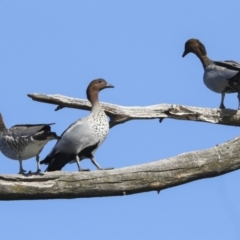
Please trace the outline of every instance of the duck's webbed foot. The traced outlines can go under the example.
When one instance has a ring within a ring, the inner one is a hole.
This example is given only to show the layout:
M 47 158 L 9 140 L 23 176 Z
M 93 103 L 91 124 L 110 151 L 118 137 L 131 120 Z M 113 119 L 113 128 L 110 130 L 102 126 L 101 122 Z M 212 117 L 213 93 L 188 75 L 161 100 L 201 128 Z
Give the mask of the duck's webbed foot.
M 101 170 L 113 170 L 115 168 L 111 167 L 109 168 L 104 168 Z
M 25 172 L 28 172 L 22 168 L 22 170 L 21 168 L 18 174 L 26 175 L 29 174 Z

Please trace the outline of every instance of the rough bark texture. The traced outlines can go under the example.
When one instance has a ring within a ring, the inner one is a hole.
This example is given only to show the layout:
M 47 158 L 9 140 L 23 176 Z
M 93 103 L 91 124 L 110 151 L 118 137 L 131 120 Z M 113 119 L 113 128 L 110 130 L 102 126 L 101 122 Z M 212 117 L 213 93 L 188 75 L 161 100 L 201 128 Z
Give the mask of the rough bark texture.
M 96 197 L 109 196 L 120 196 L 156 190 L 157 191 L 193 181 L 199 179 L 212 177 L 236 170 L 240 168 L 240 138 L 236 138 L 228 142 L 210 149 L 192 152 L 179 155 L 174 157 L 136 166 L 128 167 L 119 169 L 87 172 L 77 172 L 73 173 L 65 172 L 45 173 L 39 176 L 4 175 L 0 175 L 0 200 L 44 199 Z
M 187 120 L 204 122 L 227 125 L 236 126 L 240 126 L 240 111 L 229 109 L 216 109 L 202 108 L 187 106 L 167 104 L 159 104 L 150 106 L 140 107 L 135 106 L 133 107 L 128 107 L 122 106 L 106 103 L 101 103 L 106 113 L 110 118 L 110 128 L 118 124 L 131 120 L 150 119 L 154 119 L 158 118 L 161 122 L 165 118 L 169 118 L 181 120 Z M 59 106 L 55 110 L 63 109 L 61 108 L 65 107 L 74 108 L 78 109 L 89 110 L 91 106 L 89 101 L 81 99 L 71 98 L 66 96 L 58 95 L 48 95 L 35 93 L 33 94 L 28 94 L 29 97 L 36 101 L 54 104 Z

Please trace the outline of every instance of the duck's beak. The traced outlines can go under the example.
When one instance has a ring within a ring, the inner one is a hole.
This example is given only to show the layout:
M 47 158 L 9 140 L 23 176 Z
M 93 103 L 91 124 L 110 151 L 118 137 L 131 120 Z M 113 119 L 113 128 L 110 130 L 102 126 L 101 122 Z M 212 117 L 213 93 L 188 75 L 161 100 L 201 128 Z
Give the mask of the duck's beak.
M 182 57 L 184 57 L 189 53 L 185 51 L 184 52 L 182 55 Z
M 107 84 L 105 87 L 106 88 L 114 88 L 114 86 L 108 83 Z

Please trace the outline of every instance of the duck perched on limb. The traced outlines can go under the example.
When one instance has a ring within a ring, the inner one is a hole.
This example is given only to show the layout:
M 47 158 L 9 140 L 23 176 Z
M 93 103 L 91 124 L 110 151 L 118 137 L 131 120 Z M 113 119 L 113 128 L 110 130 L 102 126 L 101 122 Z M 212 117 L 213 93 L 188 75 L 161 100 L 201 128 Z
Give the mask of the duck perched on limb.
M 87 99 L 91 102 L 92 106 L 91 112 L 87 117 L 79 119 L 75 122 L 70 125 L 62 134 L 60 138 L 52 150 L 45 159 L 41 161 L 41 164 L 49 164 L 46 170 L 47 172 L 54 171 L 58 171 L 62 169 L 66 164 L 72 162 L 73 160 L 76 161 L 79 171 L 83 170 L 80 165 L 80 160 L 87 158 L 89 158 L 99 171 L 103 169 L 96 161 L 94 157 L 95 152 L 105 139 L 107 137 L 109 129 L 109 123 L 106 115 L 101 106 L 99 102 L 98 95 L 100 91 L 106 88 L 113 88 L 113 86 L 105 81 L 106 80 L 100 78 L 95 80 L 91 81 L 87 89 Z
M 207 56 L 207 52 L 205 46 L 197 39 L 189 39 L 185 44 L 185 49 L 182 57 L 185 57 L 189 53 L 194 53 L 200 60 L 202 64 L 204 69 L 204 73 L 203 80 L 206 86 L 211 90 L 217 93 L 221 94 L 220 108 L 223 109 L 225 108 L 224 102 L 225 94 L 228 93 L 238 93 L 238 110 L 240 110 L 240 63 L 235 61 L 230 60 L 226 61 L 213 61 Z
M 14 160 L 18 160 L 20 168 L 19 174 L 25 174 L 26 171 L 24 170 L 22 165 L 22 161 L 36 156 L 37 166 L 37 173 L 41 172 L 40 166 L 40 162 L 39 155 L 45 145 L 50 141 L 54 139 L 59 139 L 55 132 L 51 132 L 51 127 L 49 126 L 54 123 L 48 124 L 28 124 L 16 125 L 7 130 L 1 114 L 0 115 L 0 149 L 3 154 L 7 157 Z

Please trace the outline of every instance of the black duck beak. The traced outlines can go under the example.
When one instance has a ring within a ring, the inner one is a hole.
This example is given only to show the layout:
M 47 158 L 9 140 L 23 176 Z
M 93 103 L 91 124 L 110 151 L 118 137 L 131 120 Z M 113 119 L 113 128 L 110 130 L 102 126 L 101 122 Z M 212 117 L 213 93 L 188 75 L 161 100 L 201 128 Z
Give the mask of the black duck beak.
M 107 84 L 105 87 L 106 88 L 114 88 L 114 86 L 108 83 Z
M 184 52 L 182 55 L 182 57 L 184 57 L 189 53 L 185 51 Z

